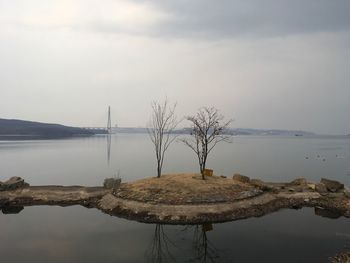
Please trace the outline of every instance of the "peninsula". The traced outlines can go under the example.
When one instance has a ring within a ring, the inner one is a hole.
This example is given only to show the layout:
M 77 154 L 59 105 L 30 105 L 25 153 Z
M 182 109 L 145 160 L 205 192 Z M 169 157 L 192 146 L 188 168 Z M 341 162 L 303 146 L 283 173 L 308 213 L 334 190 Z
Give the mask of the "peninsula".
M 305 207 L 314 207 L 317 215 L 335 218 L 341 216 L 350 217 L 350 190 L 339 182 L 326 179 L 322 179 L 320 183 L 307 182 L 303 177 L 287 183 L 270 183 L 237 174 L 230 178 L 219 176 L 212 176 L 202 180 L 200 174 L 173 174 L 171 175 L 164 175 L 160 178 L 148 178 L 128 183 L 119 183 L 103 187 L 63 186 L 30 186 L 20 178 L 15 178 L 0 184 L 0 207 L 4 213 L 9 213 L 19 211 L 25 206 L 40 205 L 58 205 L 62 206 L 75 205 L 81 205 L 89 208 L 93 207 L 111 215 L 148 223 L 177 224 L 199 224 L 209 222 L 222 222 L 260 216 L 286 208 L 295 209 Z
M 0 140 L 3 139 L 9 140 L 14 139 L 45 139 L 62 138 L 78 136 L 90 136 L 95 134 L 93 130 L 89 130 L 75 127 L 71 127 L 58 124 L 53 124 L 37 122 L 21 120 L 13 119 L 0 119 Z

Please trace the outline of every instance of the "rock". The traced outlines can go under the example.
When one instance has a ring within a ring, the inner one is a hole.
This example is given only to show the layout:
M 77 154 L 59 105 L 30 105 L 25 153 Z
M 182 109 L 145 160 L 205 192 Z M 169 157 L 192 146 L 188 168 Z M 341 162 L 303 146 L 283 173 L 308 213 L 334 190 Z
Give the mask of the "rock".
M 0 184 L 0 191 L 14 190 L 20 188 L 24 188 L 22 187 L 30 186 L 20 177 L 11 177 L 10 179 L 5 182 L 1 183 Z
M 346 197 L 350 197 L 350 188 L 346 186 L 344 186 L 344 194 Z
M 342 192 L 338 192 L 334 193 L 330 192 L 327 196 L 332 199 L 333 197 L 333 199 L 336 198 L 343 198 L 344 197 L 344 193 Z
M 119 178 L 107 178 L 104 180 L 103 187 L 107 189 L 111 189 L 115 190 L 116 189 L 120 186 L 121 182 L 121 179 Z
M 321 195 L 323 194 L 327 194 L 328 192 L 326 187 L 323 183 L 319 183 L 315 185 L 315 191 L 321 194 Z
M 220 175 L 221 178 L 227 178 L 227 176 Z
M 254 197 L 262 194 L 264 192 L 261 190 L 257 189 L 253 189 L 248 191 L 243 191 L 238 194 L 237 199 L 244 199 Z
M 266 183 L 259 179 L 251 179 L 250 182 L 250 184 L 254 186 L 263 191 L 269 191 L 274 189 L 274 188 L 270 186 Z
M 250 179 L 249 177 L 242 175 L 238 173 L 237 173 L 233 175 L 233 180 L 234 180 L 245 183 L 249 183 Z
M 315 191 L 316 185 L 312 183 L 308 183 L 310 184 L 307 184 L 308 188 L 311 190 Z
M 250 180 L 250 184 L 257 186 L 265 184 L 264 183 L 262 180 L 258 179 L 252 179 Z
M 304 178 L 298 178 L 289 183 L 292 185 L 306 186 L 307 184 L 307 180 Z
M 330 262 L 333 263 L 348 263 L 350 260 L 350 251 L 345 251 L 347 252 L 344 252 L 337 254 L 334 256 L 329 258 Z
M 314 210 L 315 214 L 319 216 L 333 219 L 337 219 L 337 218 L 341 217 L 341 213 L 338 211 L 334 210 L 326 209 L 322 207 L 315 207 Z
M 344 217 L 349 218 L 350 218 L 350 211 L 345 211 L 343 215 Z
M 323 178 L 321 179 L 321 183 L 323 183 L 326 187 L 328 191 L 333 192 L 338 192 L 340 190 L 344 189 L 344 184 L 341 184 L 340 182 L 333 180 L 331 180 Z
M 290 192 L 304 192 L 305 188 L 300 186 L 295 186 L 291 187 L 287 187 L 286 190 L 288 190 Z

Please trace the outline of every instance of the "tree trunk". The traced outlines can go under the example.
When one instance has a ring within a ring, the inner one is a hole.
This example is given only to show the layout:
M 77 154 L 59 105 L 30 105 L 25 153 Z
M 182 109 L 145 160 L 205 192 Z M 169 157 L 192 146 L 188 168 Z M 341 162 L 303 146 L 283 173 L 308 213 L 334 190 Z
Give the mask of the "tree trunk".
M 161 176 L 161 165 L 159 161 L 158 160 L 157 167 L 157 178 L 160 178 Z
M 205 180 L 204 169 L 205 171 L 205 163 L 202 163 L 201 166 L 200 170 L 201 170 L 202 179 Z
M 157 178 L 160 178 L 161 177 L 161 173 L 160 169 L 158 169 L 157 174 Z

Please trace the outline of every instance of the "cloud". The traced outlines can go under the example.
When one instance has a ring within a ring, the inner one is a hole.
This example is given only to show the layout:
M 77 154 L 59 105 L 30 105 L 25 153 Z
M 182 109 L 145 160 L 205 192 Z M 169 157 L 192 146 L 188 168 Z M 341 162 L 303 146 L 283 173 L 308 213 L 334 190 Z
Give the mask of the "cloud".
M 69 125 L 96 126 L 105 124 L 105 110 L 108 104 L 117 112 L 116 118 L 121 126 L 133 126 L 144 125 L 149 116 L 149 102 L 167 96 L 173 101 L 179 101 L 179 116 L 187 115 L 204 105 L 212 105 L 221 109 L 224 115 L 235 118 L 237 127 L 302 129 L 327 133 L 348 133 L 350 128 L 348 119 L 350 91 L 348 87 L 350 60 L 350 31 L 348 13 L 350 0 L 310 0 L 233 0 L 229 1 L 189 0 L 104 0 L 103 4 L 96 0 L 18 0 L 0 1 L 0 110 L 2 117 L 26 119 L 63 123 Z
M 168 38 L 205 38 L 209 39 L 247 37 L 272 37 L 299 34 L 346 31 L 350 30 L 350 1 L 346 0 L 333 1 L 327 0 L 240 0 L 222 0 L 218 1 L 206 0 L 156 0 L 152 1 L 140 0 L 106 0 L 102 3 L 97 0 L 63 0 L 43 1 L 35 0 L 31 1 L 16 0 L 0 3 L 0 23 L 37 28 L 68 28 L 76 30 L 85 30 L 97 33 L 120 34 L 138 34 Z
M 328 32 L 350 30 L 350 1 L 344 0 L 335 1 L 323 0 L 263 0 L 222 0 L 218 1 L 206 0 L 194 0 L 190 1 L 182 0 L 156 0 L 156 6 L 165 12 L 173 15 L 173 19 L 157 25 L 158 34 L 162 35 L 182 37 L 221 38 L 239 37 L 243 36 L 256 37 L 269 37 L 320 32 Z M 135 2 L 148 2 L 144 1 L 135 0 Z
M 150 32 L 155 24 L 170 18 L 166 13 L 162 12 L 149 3 L 137 3 L 126 0 L 107 0 L 102 2 L 95 0 L 77 0 L 73 1 L 65 0 L 43 1 L 21 1 L 17 0 L 2 4 L 0 12 L 0 20 L 2 24 L 17 26 L 39 30 L 49 30 L 62 28 L 66 28 L 74 30 L 84 30 L 96 32 L 121 33 L 132 34 L 139 33 L 146 34 Z

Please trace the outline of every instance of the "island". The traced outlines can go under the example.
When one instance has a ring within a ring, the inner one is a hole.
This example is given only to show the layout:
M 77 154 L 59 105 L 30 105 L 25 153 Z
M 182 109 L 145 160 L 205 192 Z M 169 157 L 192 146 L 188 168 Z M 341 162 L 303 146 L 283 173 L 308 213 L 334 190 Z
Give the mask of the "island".
M 303 178 L 297 178 L 291 182 L 281 183 L 264 182 L 258 179 L 251 179 L 245 175 L 236 174 L 229 178 L 214 175 L 202 180 L 200 174 L 186 173 L 188 174 L 177 174 L 163 175 L 159 178 L 152 177 L 139 180 L 133 182 L 121 183 L 119 179 L 107 178 L 103 187 L 65 186 L 30 186 L 21 178 L 15 177 L 5 182 L 0 182 L 0 206 L 3 212 L 20 211 L 24 206 L 41 205 L 58 205 L 62 206 L 75 205 L 80 205 L 90 208 L 96 208 L 111 215 L 148 223 L 177 224 L 195 224 L 223 222 L 261 216 L 285 208 L 298 209 L 304 207 L 314 207 L 316 215 L 334 218 L 342 216 L 350 217 L 350 189 L 339 182 L 323 178 L 320 183 L 312 183 Z

